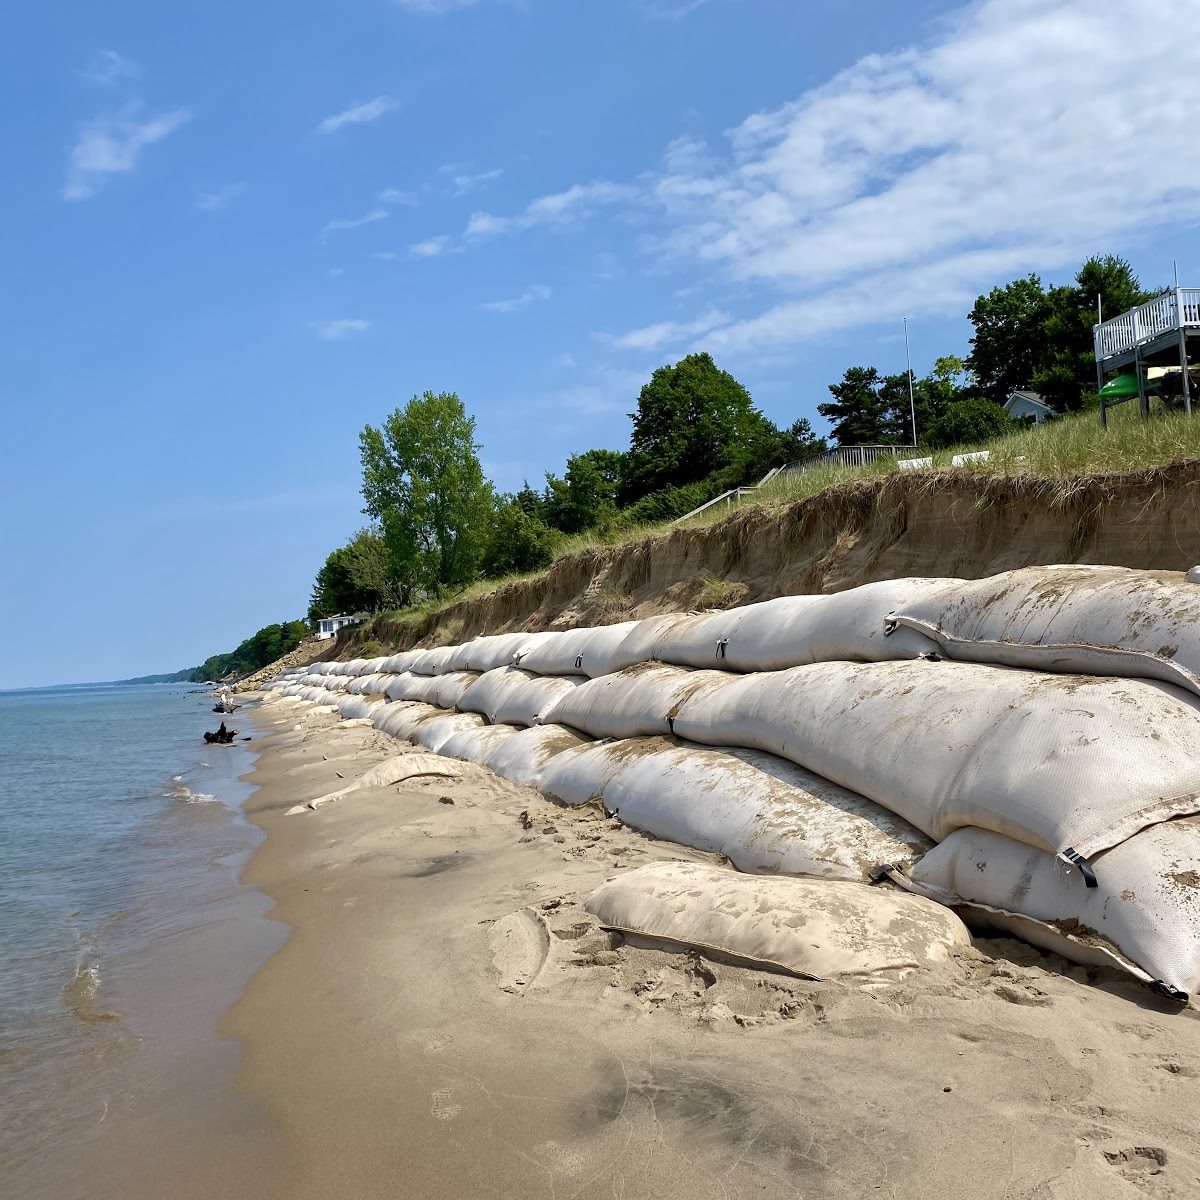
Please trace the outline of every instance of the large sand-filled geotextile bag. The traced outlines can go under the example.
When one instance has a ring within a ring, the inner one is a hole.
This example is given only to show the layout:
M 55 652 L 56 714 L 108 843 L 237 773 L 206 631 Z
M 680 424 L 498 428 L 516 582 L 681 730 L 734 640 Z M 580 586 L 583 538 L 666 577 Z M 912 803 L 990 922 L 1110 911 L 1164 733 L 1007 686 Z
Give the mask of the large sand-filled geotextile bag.
M 444 712 L 419 723 L 411 738 L 416 744 L 436 753 L 440 753 L 444 745 L 451 737 L 468 730 L 475 730 L 485 725 L 484 719 L 477 714 L 471 713 Z
M 920 633 L 886 634 L 885 619 L 896 607 L 947 585 L 947 581 L 917 578 L 876 582 L 838 593 L 790 596 L 714 613 L 654 617 L 638 624 L 613 656 L 613 671 L 637 661 L 658 661 L 683 666 L 715 668 L 740 672 L 777 670 L 824 661 L 878 661 L 914 658 L 937 650 L 936 644 Z
M 563 753 L 546 765 L 540 790 L 571 805 L 598 798 L 606 809 L 634 828 L 677 843 L 725 855 L 739 870 L 750 873 L 807 875 L 867 882 L 881 863 L 903 863 L 923 855 L 933 844 L 923 834 L 877 804 L 775 756 L 755 751 L 719 751 L 663 738 L 641 738 L 593 744 Z
M 949 909 L 917 895 L 848 881 L 750 876 L 704 863 L 658 862 L 623 873 L 591 894 L 584 905 L 606 927 L 677 947 L 693 947 L 814 979 L 849 976 L 891 982 L 947 962 L 955 951 L 970 946 L 970 937 L 961 920 Z
M 1016 570 L 980 580 L 960 582 L 898 604 L 889 617 L 897 626 L 933 638 L 948 657 L 1059 672 L 1152 678 L 1180 685 L 1200 695 L 1200 588 L 1181 573 L 1140 570 L 1111 566 L 1038 566 Z
M 513 633 L 481 636 L 459 646 L 449 662 L 448 670 L 467 670 L 483 673 L 512 664 L 514 656 L 555 635 L 548 633 Z
M 489 722 L 526 726 L 536 724 L 543 713 L 558 700 L 585 681 L 584 676 L 538 676 L 518 668 L 501 666 L 485 673 L 459 696 L 457 703 L 461 710 L 481 713 Z
M 492 724 L 464 730 L 457 732 L 442 744 L 438 753 L 447 757 L 483 764 L 487 756 L 502 741 L 518 733 L 517 727 L 503 724 Z
M 389 673 L 397 674 L 410 670 L 410 664 L 426 651 L 422 650 L 408 650 L 391 656 L 386 659 L 381 669 Z
M 643 663 L 590 680 L 564 695 L 544 712 L 543 721 L 571 726 L 595 738 L 623 738 L 669 734 L 676 714 L 688 700 L 727 685 L 731 678 L 723 672 L 692 670 L 654 663 Z
M 400 740 L 411 740 L 419 727 L 424 721 L 442 715 L 443 711 L 435 706 L 419 702 L 398 701 L 385 704 L 372 715 L 373 724 L 380 731 Z
M 1053 856 L 990 831 L 973 828 L 958 829 L 926 855 L 911 871 L 911 880 L 927 894 L 947 904 L 966 905 L 964 916 L 978 918 L 1080 962 L 1115 961 L 1179 1000 L 1200 990 L 1200 818 L 1189 817 L 1152 826 L 1098 856 L 1093 860 L 1100 887 L 1084 890 L 1069 867 Z
M 445 709 L 453 709 L 460 698 L 479 678 L 478 674 L 464 671 L 432 676 L 424 676 L 410 673 L 399 677 L 389 685 L 388 696 L 393 699 L 414 700 L 432 704 Z
M 461 769 L 430 754 L 409 752 L 388 759 L 367 770 L 362 776 L 343 787 L 315 799 L 288 809 L 284 815 L 292 815 L 317 808 L 360 790 L 373 787 L 390 786 L 418 777 L 461 778 Z
M 355 719 L 370 718 L 376 709 L 382 707 L 385 702 L 381 700 L 349 695 L 341 695 L 336 698 L 335 703 L 338 711 L 342 718 L 348 720 Z
M 593 679 L 612 671 L 611 660 L 621 643 L 638 622 L 626 622 L 613 625 L 556 632 L 531 644 L 513 657 L 515 665 L 539 675 L 585 675 Z
M 410 672 L 420 675 L 438 675 L 448 670 L 450 662 L 460 647 L 453 645 L 425 650 L 413 659 L 407 668 Z
M 380 673 L 371 674 L 358 676 L 352 679 L 345 689 L 349 694 L 364 695 L 383 695 L 391 676 Z
M 939 842 L 961 825 L 983 827 L 1073 860 L 1091 884 L 1087 859 L 1157 822 L 1200 811 L 1200 701 L 1182 690 L 1154 682 L 1057 675 L 953 662 L 914 661 L 870 664 L 833 663 L 728 678 L 724 686 L 703 691 L 683 703 L 673 723 L 677 736 L 706 744 L 757 748 L 784 757 L 882 804 Z
M 482 763 L 500 777 L 523 786 L 538 788 L 545 765 L 561 753 L 591 740 L 577 731 L 556 725 L 541 725 L 522 730 L 503 740 L 488 750 Z
M 344 674 L 351 676 L 356 676 L 364 673 L 367 664 L 367 660 L 359 658 L 348 661 L 342 665 L 342 670 Z

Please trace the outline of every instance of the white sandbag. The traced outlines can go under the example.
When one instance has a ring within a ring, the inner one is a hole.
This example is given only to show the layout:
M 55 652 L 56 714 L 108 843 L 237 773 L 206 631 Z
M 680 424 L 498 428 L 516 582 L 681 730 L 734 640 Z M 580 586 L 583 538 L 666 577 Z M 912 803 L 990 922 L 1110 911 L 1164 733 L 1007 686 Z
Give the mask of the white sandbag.
M 626 738 L 670 734 L 675 715 L 688 699 L 729 683 L 729 676 L 717 671 L 693 671 L 661 664 L 645 663 L 590 680 L 561 697 L 544 712 L 543 720 L 548 723 L 566 724 L 596 738 Z
M 539 787 L 543 768 L 559 754 L 570 748 L 591 740 L 577 731 L 562 726 L 545 724 L 525 729 L 503 740 L 489 750 L 484 759 L 484 764 L 497 775 L 513 783 L 532 788 Z
M 443 714 L 443 710 L 425 703 L 400 701 L 385 704 L 373 714 L 373 723 L 377 729 L 399 740 L 411 740 L 419 727 L 424 721 Z
M 915 578 L 876 582 L 838 593 L 789 596 L 719 612 L 651 618 L 632 632 L 614 657 L 614 670 L 632 661 L 659 661 L 677 665 L 745 672 L 776 670 L 826 661 L 877 661 L 915 658 L 938 650 L 930 638 L 913 631 L 886 633 L 886 616 L 900 605 L 946 587 L 947 580 Z
M 363 675 L 353 678 L 345 690 L 351 694 L 364 695 L 384 695 L 388 680 L 392 677 L 377 673 Z
M 963 825 L 983 827 L 1077 861 L 1087 878 L 1087 859 L 1157 821 L 1200 812 L 1200 701 L 1179 689 L 1155 682 L 1057 675 L 945 661 L 866 664 L 832 663 L 728 678 L 723 687 L 703 691 L 683 703 L 673 723 L 676 735 L 701 743 L 756 748 L 780 755 L 883 805 L 938 841 Z
M 485 723 L 483 718 L 477 714 L 449 712 L 440 714 L 423 721 L 418 726 L 412 736 L 414 742 L 435 753 L 440 753 L 443 746 L 452 736 L 467 730 L 472 730 L 482 727 Z
M 512 664 L 514 656 L 553 636 L 548 633 L 517 632 L 504 634 L 481 636 L 459 646 L 449 662 L 449 670 L 467 670 L 483 673 Z
M 461 769 L 435 755 L 409 752 L 389 759 L 367 770 L 362 776 L 343 787 L 311 801 L 289 808 L 284 815 L 292 815 L 315 809 L 359 790 L 371 787 L 390 786 L 412 778 L 433 776 L 447 778 L 461 778 Z
M 525 726 L 536 724 L 541 716 L 557 701 L 585 681 L 584 676 L 538 676 L 518 668 L 500 667 L 484 673 L 459 696 L 458 706 L 461 710 L 481 713 L 489 722 Z
M 379 656 L 367 660 L 361 674 L 374 674 L 382 671 L 387 660 L 385 656 Z
M 387 695 L 394 700 L 413 700 L 435 705 L 441 708 L 451 709 L 455 707 L 459 699 L 480 677 L 472 672 L 455 672 L 444 675 L 421 675 L 407 672 L 393 678 L 387 689 Z
M 366 666 L 366 660 L 361 658 L 351 660 L 343 665 L 343 673 L 350 676 L 356 676 L 363 673 Z
M 947 962 L 956 951 L 970 946 L 970 937 L 961 920 L 948 909 L 924 898 L 901 891 L 844 881 L 750 876 L 705 863 L 659 862 L 623 873 L 590 895 L 584 905 L 606 927 L 675 947 L 693 947 L 729 956 L 740 962 L 770 966 L 807 978 L 858 977 L 880 982 L 894 981 Z
M 726 856 L 739 870 L 750 873 L 810 875 L 867 882 L 880 863 L 900 864 L 922 856 L 933 844 L 920 832 L 879 805 L 773 755 L 747 750 L 719 751 L 660 737 L 599 743 L 560 754 L 545 767 L 540 785 L 544 792 L 571 805 L 597 798 L 625 823 L 657 837 Z
M 1200 695 L 1200 588 L 1181 573 L 1108 566 L 1034 566 L 975 581 L 964 581 L 896 606 L 891 618 L 899 628 L 914 630 L 936 641 L 947 657 L 1068 673 L 1145 677 L 1174 683 Z
M 613 625 L 556 632 L 514 655 L 514 665 L 540 675 L 565 675 L 580 674 L 595 678 L 612 671 L 611 660 L 621 643 L 638 622 L 626 622 Z
M 445 741 L 438 750 L 439 754 L 446 757 L 483 764 L 486 757 L 500 742 L 516 734 L 519 730 L 514 726 L 499 724 L 491 724 L 468 729 L 456 733 Z
M 926 855 L 911 872 L 913 882 L 942 903 L 972 906 L 963 915 L 994 925 L 1074 960 L 1087 963 L 1113 961 L 1180 999 L 1200 991 L 1200 819 L 1192 817 L 1155 825 L 1092 860 L 1100 886 L 1091 890 L 1079 887 L 1078 876 L 1065 864 L 1046 853 L 991 832 L 974 828 L 958 829 Z
M 349 695 L 339 695 L 335 701 L 339 714 L 345 719 L 371 718 L 373 712 L 385 703 L 381 700 Z
M 411 661 L 407 669 L 414 674 L 423 675 L 435 675 L 440 674 L 449 669 L 449 663 L 458 649 L 457 645 L 433 648 L 423 651 Z
M 412 662 L 425 653 L 425 650 L 408 650 L 391 656 L 385 660 L 382 670 L 394 674 L 398 674 L 408 671 Z

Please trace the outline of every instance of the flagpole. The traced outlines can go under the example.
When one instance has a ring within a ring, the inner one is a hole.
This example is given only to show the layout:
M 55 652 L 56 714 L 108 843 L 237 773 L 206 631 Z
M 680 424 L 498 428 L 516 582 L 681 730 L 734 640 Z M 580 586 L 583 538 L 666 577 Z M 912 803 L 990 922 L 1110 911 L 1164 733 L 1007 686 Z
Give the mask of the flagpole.
M 907 316 L 903 320 L 907 365 L 908 369 L 907 374 L 910 399 L 910 411 L 912 430 L 913 447 L 917 449 L 917 429 L 915 411 L 915 403 L 913 383 L 913 376 L 907 324 Z

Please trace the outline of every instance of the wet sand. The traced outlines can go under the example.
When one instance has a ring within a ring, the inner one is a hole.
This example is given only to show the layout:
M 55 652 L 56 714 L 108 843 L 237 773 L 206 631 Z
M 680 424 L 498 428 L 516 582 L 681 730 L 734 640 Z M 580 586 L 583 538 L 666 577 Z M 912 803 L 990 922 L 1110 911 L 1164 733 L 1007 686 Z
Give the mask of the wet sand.
M 285 809 L 337 789 L 403 747 L 369 727 L 287 706 L 265 705 L 255 719 L 266 729 L 247 812 L 267 834 L 245 877 L 272 897 L 293 932 L 225 1018 L 223 1032 L 245 1040 L 239 1088 L 274 1116 L 284 1141 L 283 1193 L 295 1198 L 374 1197 L 915 1197 L 954 1200 L 1200 1197 L 1200 1148 L 1195 1131 L 1200 1089 L 1200 1012 L 1175 1008 L 1119 974 L 1079 968 L 1008 939 L 979 939 L 943 969 L 898 983 L 814 982 L 631 945 L 599 928 L 580 905 L 592 889 L 622 870 L 654 860 L 708 857 L 634 833 L 592 808 L 568 810 L 466 763 L 460 779 L 427 779 L 354 793 L 315 811 L 285 817 Z

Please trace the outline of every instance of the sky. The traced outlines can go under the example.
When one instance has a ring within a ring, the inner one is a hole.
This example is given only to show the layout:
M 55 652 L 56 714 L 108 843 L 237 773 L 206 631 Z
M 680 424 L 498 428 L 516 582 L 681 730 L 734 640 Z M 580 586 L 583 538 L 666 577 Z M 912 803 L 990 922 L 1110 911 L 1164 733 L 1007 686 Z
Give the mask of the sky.
M 1200 155 L 1195 153 L 1200 7 L 1194 0 L 849 0 L 836 6 L 795 0 L 179 0 L 60 0 L 9 7 L 0 44 L 3 166 L 0 237 L 0 379 L 5 516 L 0 528 L 0 688 L 115 678 L 191 666 L 269 623 L 302 615 L 323 557 L 362 525 L 357 434 L 421 391 L 456 391 L 476 418 L 484 468 L 503 491 L 561 470 L 570 452 L 626 445 L 638 389 L 655 367 L 708 349 L 777 424 L 809 417 L 849 365 L 904 370 L 903 316 L 909 319 L 914 370 L 968 350 L 967 312 L 977 294 L 1030 271 L 1064 282 L 1090 253 L 1124 254 L 1147 285 L 1200 281 Z

